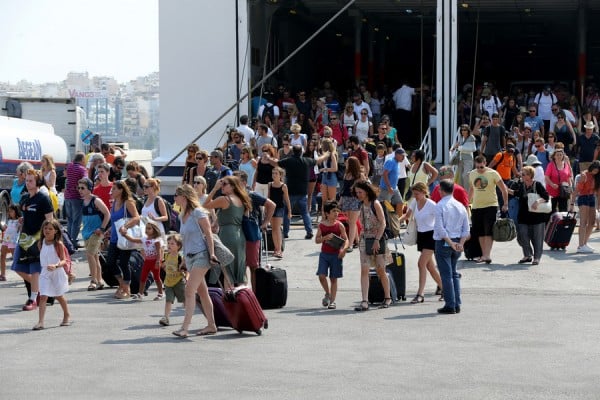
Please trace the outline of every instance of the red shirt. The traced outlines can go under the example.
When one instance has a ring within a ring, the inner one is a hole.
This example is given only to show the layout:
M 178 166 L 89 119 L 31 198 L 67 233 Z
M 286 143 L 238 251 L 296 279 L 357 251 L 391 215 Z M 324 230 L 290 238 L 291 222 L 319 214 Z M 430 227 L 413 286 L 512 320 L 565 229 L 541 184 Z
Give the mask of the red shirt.
M 341 237 L 341 227 L 343 227 L 340 221 L 336 221 L 334 225 L 329 226 L 322 223 L 319 224 L 319 229 L 323 237 L 330 233 L 334 233 L 336 235 Z M 321 252 L 325 253 L 334 254 L 338 254 L 339 250 L 332 247 L 328 245 L 326 241 L 322 242 Z
M 100 198 L 109 210 L 111 210 L 111 201 L 110 192 L 113 185 L 112 182 L 107 186 L 103 186 L 99 184 L 95 186 L 92 192 L 92 194 L 93 194 Z
M 469 199 L 468 194 L 464 188 L 460 185 L 455 183 L 454 185 L 453 196 L 454 198 L 466 207 L 469 207 Z M 439 184 L 438 184 L 431 193 L 430 198 L 433 201 L 437 203 L 441 198 Z

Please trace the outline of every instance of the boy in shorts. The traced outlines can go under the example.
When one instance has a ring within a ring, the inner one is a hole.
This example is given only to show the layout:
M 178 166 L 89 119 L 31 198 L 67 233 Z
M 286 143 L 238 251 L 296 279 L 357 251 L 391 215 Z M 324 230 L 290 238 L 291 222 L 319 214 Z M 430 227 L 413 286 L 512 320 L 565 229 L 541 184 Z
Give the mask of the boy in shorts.
M 182 246 L 182 237 L 178 234 L 173 234 L 168 236 L 167 241 L 167 252 L 164 257 L 162 268 L 165 270 L 166 274 L 164 282 L 166 299 L 165 306 L 164 316 L 159 320 L 159 324 L 163 326 L 170 326 L 169 316 L 176 297 L 180 303 L 184 303 L 185 297 L 186 269 L 183 264 L 183 258 L 180 253 Z
M 336 309 L 337 279 L 343 277 L 343 269 L 342 260 L 349 245 L 348 238 L 343 224 L 337 220 L 340 210 L 337 201 L 327 201 L 323 208 L 325 217 L 319 225 L 315 239 L 316 244 L 322 244 L 317 273 L 320 282 L 325 292 L 325 296 L 322 300 L 322 306 L 331 309 Z M 327 274 L 329 270 L 330 285 L 327 281 Z

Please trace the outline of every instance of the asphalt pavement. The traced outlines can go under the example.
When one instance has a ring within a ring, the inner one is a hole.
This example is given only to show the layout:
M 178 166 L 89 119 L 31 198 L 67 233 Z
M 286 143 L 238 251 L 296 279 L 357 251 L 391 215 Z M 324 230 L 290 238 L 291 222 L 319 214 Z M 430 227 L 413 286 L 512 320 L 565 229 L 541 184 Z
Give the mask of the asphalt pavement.
M 302 226 L 293 226 L 283 259 L 270 262 L 287 270 L 289 286 L 287 307 L 266 311 L 270 327 L 260 335 L 224 329 L 214 336 L 179 339 L 172 335 L 183 319 L 183 307 L 175 305 L 169 328 L 158 325 L 165 303 L 152 300 L 157 290 L 154 285 L 143 302 L 113 300 L 114 289 L 88 292 L 88 268 L 82 251 L 75 254 L 77 277 L 67 296 L 74 324 L 60 328 L 62 314 L 58 304 L 48 308 L 44 331 L 32 331 L 38 313 L 20 311 L 26 299 L 24 286 L 14 273 L 8 272 L 8 282 L 0 282 L 0 374 L 2 399 L 78 399 L 133 398 L 302 399 L 599 399 L 600 333 L 600 233 L 594 233 L 589 244 L 599 250 L 594 254 L 575 254 L 577 235 L 565 252 L 546 250 L 539 266 L 516 264 L 523 255 L 516 241 L 494 244 L 491 264 L 477 264 L 461 259 L 458 266 L 462 274 L 463 302 L 460 315 L 440 315 L 435 311 L 443 305 L 434 294 L 435 285 L 429 277 L 424 304 L 411 305 L 408 300 L 384 309 L 354 312 L 360 299 L 358 250 L 348 254 L 344 262 L 344 278 L 340 279 L 336 311 L 321 307 L 323 293 L 315 275 L 319 249 L 313 240 L 305 240 Z M 407 247 L 407 299 L 416 294 L 418 272 L 416 266 L 418 255 L 415 247 Z M 193 318 L 192 333 L 206 324 L 199 311 Z

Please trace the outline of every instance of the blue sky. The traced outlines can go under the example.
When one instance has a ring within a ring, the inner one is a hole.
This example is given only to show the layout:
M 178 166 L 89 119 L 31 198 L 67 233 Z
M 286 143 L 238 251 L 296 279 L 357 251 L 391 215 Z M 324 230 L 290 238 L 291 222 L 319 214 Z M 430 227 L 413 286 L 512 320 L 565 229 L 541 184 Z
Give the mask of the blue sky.
M 0 82 L 15 83 L 22 79 L 37 83 L 64 81 L 68 72 L 89 72 L 90 76 L 114 76 L 120 83 L 157 71 L 159 63 L 158 48 L 158 0 L 0 0 L 0 25 L 2 32 L 0 43 Z

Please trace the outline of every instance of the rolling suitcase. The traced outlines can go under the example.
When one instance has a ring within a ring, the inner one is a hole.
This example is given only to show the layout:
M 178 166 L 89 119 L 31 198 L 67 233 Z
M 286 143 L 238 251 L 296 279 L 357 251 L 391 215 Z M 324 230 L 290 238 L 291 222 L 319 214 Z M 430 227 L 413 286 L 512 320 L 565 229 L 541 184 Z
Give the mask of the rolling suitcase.
M 268 329 L 268 321 L 253 291 L 244 285 L 230 289 L 224 290 L 223 300 L 225 309 L 233 328 L 240 333 L 244 331 L 252 331 L 259 335 L 262 333 L 262 328 Z M 226 268 L 223 268 L 223 273 L 228 275 L 228 279 L 232 281 Z
M 266 242 L 267 250 L 270 251 L 274 251 L 275 249 L 273 242 L 272 232 L 272 228 L 268 226 L 266 233 Z M 283 228 L 281 228 L 281 232 L 282 242 L 281 250 L 284 251 L 285 249 L 285 239 L 283 235 Z
M 392 262 L 386 266 L 386 269 L 389 273 L 394 281 L 397 292 L 397 300 L 406 301 L 406 261 L 405 256 L 402 252 L 398 251 L 398 247 L 395 241 L 394 243 L 395 250 L 391 252 L 392 256 Z
M 467 260 L 473 260 L 482 256 L 482 250 L 479 241 L 478 237 L 473 235 L 472 230 L 471 231 L 471 235 L 469 239 L 465 242 L 464 247 L 464 255 Z
M 215 320 L 217 327 L 233 327 L 230 321 L 224 305 L 223 295 L 223 291 L 221 288 L 209 287 L 208 289 L 209 295 L 213 304 L 213 312 Z M 201 311 L 204 313 L 199 296 L 196 294 L 196 302 Z
M 569 244 L 576 225 L 576 213 L 564 212 L 557 212 L 552 214 L 546 228 L 545 237 L 545 241 L 551 249 L 551 250 L 560 249 L 564 250 Z
M 383 287 L 375 269 L 370 269 L 369 274 L 369 283 L 368 300 L 370 304 L 377 303 L 383 303 L 385 298 Z M 396 288 L 395 282 L 391 275 L 390 271 L 386 271 L 387 276 L 390 283 L 390 295 L 392 302 L 396 302 L 398 299 L 398 294 Z
M 102 278 L 105 284 L 110 287 L 115 287 L 119 286 L 118 280 L 114 275 L 111 268 L 107 265 L 107 252 L 102 250 L 99 254 L 99 257 L 102 274 Z
M 272 309 L 284 307 L 287 301 L 288 287 L 286 270 L 279 268 L 275 268 L 270 265 L 268 261 L 268 253 L 266 247 L 266 240 L 261 241 L 265 244 L 261 247 L 263 251 L 261 259 L 261 267 L 256 270 L 256 281 L 255 294 L 260 304 L 263 309 Z M 262 265 L 263 259 L 266 264 Z M 265 239 L 266 234 L 262 236 Z

